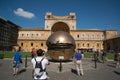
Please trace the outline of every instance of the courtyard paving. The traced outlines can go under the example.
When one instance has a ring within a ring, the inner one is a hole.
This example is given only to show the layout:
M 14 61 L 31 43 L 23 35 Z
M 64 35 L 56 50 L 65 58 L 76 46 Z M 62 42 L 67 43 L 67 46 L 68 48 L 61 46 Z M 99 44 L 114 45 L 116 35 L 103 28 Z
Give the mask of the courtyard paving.
M 90 59 L 83 59 L 82 64 L 83 62 L 84 75 L 82 76 L 78 76 L 76 73 L 76 71 L 73 63 L 72 60 L 71 60 L 67 62 L 62 62 L 62 70 L 60 73 L 59 68 L 60 63 L 58 62 L 54 62 L 52 61 L 50 62 L 51 64 L 47 66 L 47 71 L 49 77 L 51 77 L 47 80 L 120 80 L 120 68 L 115 68 L 115 62 L 113 61 L 107 61 L 103 64 L 104 63 L 97 63 L 97 67 L 95 70 L 94 62 Z M 31 77 L 32 73 L 32 65 L 29 58 L 27 61 L 27 68 L 25 68 L 25 63 L 24 65 L 25 59 L 23 59 L 23 64 L 21 64 L 20 68 L 20 72 L 17 76 L 13 76 L 12 71 L 12 63 L 11 59 L 1 59 L 0 62 L 0 80 L 33 80 L 32 75 Z

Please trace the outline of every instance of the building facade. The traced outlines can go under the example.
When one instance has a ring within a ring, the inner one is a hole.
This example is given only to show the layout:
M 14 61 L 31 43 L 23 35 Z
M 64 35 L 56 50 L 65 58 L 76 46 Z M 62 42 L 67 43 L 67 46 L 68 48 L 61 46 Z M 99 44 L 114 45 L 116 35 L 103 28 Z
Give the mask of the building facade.
M 108 39 L 104 40 L 104 46 L 105 44 L 104 48 L 105 50 L 109 50 L 111 52 L 120 52 L 120 35 L 117 35 L 113 37 Z
M 115 30 L 107 30 L 91 29 L 77 29 L 76 24 L 76 14 L 74 13 L 70 13 L 66 16 L 56 16 L 51 13 L 46 13 L 45 18 L 45 27 L 43 28 L 21 28 L 19 31 L 18 42 L 17 42 L 19 46 L 20 46 L 23 51 L 31 51 L 33 47 L 34 48 L 37 49 L 41 48 L 45 50 L 47 50 L 46 41 L 50 35 L 56 31 L 59 31 L 60 30 L 68 32 L 75 40 L 76 44 L 76 48 L 90 50 L 103 50 L 104 46 L 104 40 L 111 38 L 116 35 L 117 35 L 117 31 Z
M 18 33 L 18 32 L 20 28 L 19 26 L 15 24 L 10 21 L 0 17 L 0 50 L 5 51 L 10 51 L 14 48 L 12 47 L 17 45 Z

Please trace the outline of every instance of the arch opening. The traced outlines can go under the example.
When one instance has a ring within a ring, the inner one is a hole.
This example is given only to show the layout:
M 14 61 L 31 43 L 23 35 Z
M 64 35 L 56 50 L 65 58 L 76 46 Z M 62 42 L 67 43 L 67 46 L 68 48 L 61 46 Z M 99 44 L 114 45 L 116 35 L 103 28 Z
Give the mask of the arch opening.
M 56 23 L 55 23 L 51 29 L 52 32 L 60 31 L 64 31 L 69 33 L 70 31 L 69 27 L 66 23 L 62 22 L 58 22 Z

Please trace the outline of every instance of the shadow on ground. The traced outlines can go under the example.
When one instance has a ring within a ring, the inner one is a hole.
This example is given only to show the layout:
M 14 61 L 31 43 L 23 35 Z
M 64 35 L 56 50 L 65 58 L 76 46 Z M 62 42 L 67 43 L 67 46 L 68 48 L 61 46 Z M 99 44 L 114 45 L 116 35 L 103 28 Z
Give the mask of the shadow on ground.
M 18 74 L 20 74 L 27 71 L 25 70 L 27 69 L 21 69 Z
M 59 63 L 60 61 L 61 60 L 57 60 L 49 59 L 50 62 Z M 67 63 L 68 62 L 72 62 L 72 60 L 66 60 L 61 62 Z
M 115 68 L 117 66 L 113 65 L 109 65 L 111 64 L 107 65 L 107 66 Z
M 120 72 L 116 71 L 112 71 L 118 75 L 120 75 Z
M 77 71 L 75 69 L 71 68 L 71 72 L 77 75 Z

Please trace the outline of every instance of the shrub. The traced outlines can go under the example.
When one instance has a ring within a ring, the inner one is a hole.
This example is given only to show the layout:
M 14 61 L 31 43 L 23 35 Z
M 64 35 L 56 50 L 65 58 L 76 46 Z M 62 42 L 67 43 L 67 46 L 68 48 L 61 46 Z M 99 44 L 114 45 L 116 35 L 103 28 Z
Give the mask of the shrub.
M 3 59 L 4 57 L 4 53 L 0 54 L 0 59 Z

